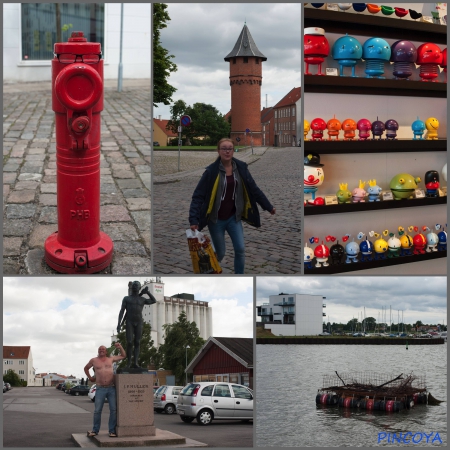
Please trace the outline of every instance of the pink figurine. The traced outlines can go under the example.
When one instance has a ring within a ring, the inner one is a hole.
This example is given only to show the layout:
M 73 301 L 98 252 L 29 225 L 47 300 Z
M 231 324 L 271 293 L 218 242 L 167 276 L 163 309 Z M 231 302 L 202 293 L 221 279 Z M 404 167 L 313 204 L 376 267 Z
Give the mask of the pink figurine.
M 371 137 L 370 136 L 371 127 L 371 123 L 368 119 L 365 118 L 361 119 L 357 122 L 357 128 L 359 132 L 359 140 L 366 140 Z
M 352 190 L 352 202 L 355 203 L 361 202 L 365 202 L 365 197 L 367 193 L 364 189 L 365 185 L 365 181 L 360 180 L 359 183 L 359 187 Z

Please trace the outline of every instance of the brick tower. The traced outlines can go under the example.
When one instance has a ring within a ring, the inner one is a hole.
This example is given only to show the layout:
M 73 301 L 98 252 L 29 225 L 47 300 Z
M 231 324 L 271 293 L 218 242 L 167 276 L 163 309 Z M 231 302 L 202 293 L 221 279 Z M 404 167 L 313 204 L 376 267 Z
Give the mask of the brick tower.
M 247 26 L 245 24 L 233 49 L 224 59 L 230 63 L 231 108 L 231 137 L 236 145 L 237 144 L 236 137 L 240 138 L 240 145 L 243 145 L 247 140 L 247 145 L 250 145 L 250 136 L 253 140 L 253 145 L 258 146 L 262 145 L 261 104 L 262 62 L 268 60 L 258 49 Z M 246 128 L 251 131 L 246 138 L 245 133 Z

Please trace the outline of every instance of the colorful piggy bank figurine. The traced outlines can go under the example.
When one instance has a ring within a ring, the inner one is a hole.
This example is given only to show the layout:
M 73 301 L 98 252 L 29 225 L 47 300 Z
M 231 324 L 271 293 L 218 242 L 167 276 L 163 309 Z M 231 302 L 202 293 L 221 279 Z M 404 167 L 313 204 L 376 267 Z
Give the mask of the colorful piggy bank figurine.
M 366 237 L 359 245 L 361 254 L 361 259 L 359 259 L 363 262 L 366 261 L 371 261 L 372 259 L 372 255 L 374 250 L 374 246 L 372 242 Z
M 399 130 L 399 125 L 397 121 L 393 119 L 390 119 L 385 122 L 386 138 L 386 140 L 392 140 L 396 139 L 397 133 L 398 128 Z
M 412 123 L 411 127 L 413 131 L 413 140 L 424 140 L 423 135 L 425 131 L 426 127 L 424 122 L 417 117 L 417 119 Z
M 338 203 L 341 204 L 346 203 L 350 203 L 350 199 L 352 198 L 352 193 L 348 189 L 348 183 L 340 183 L 339 186 L 339 190 L 336 195 L 338 200 Z
M 311 247 L 305 246 L 304 249 L 304 267 L 310 269 L 312 269 L 312 261 L 314 257 L 314 252 Z
M 388 244 L 381 235 L 374 243 L 374 258 L 375 260 L 386 259 L 386 254 L 385 254 L 388 249 Z
M 438 233 L 438 247 L 437 245 L 438 251 L 445 251 L 447 248 L 447 232 L 443 230 Z
M 360 119 L 357 123 L 357 128 L 359 132 L 359 140 L 366 140 L 370 137 L 370 133 L 372 124 L 371 123 L 368 119 L 364 118 Z
M 336 265 L 337 264 L 341 264 L 342 262 L 343 257 L 345 253 L 344 247 L 343 247 L 338 241 L 330 247 L 330 256 L 332 264 Z
M 308 133 L 310 130 L 311 129 L 310 124 L 307 120 L 304 120 L 304 140 L 307 141 L 308 139 L 306 138 Z
M 322 119 L 320 118 L 316 118 L 311 121 L 310 126 L 312 130 L 312 135 L 311 137 L 313 141 L 319 140 L 323 140 L 323 132 L 326 128 L 327 126 L 326 122 Z
M 332 51 L 332 56 L 334 60 L 338 61 L 339 66 L 340 70 L 340 76 L 343 76 L 343 67 L 351 67 L 352 77 L 355 77 L 355 67 L 358 61 L 362 56 L 362 47 L 359 41 L 355 38 L 347 34 L 341 37 L 336 40 L 333 46 Z
M 401 246 L 401 242 L 399 238 L 392 234 L 388 241 L 388 255 L 387 253 L 388 258 L 398 257 L 400 252 Z
M 419 75 L 423 81 L 435 81 L 439 74 L 439 70 L 438 66 L 441 64 L 443 59 L 441 50 L 436 44 L 430 43 L 424 43 L 417 48 L 417 59 L 416 64 L 420 66 L 420 71 Z
M 371 128 L 373 136 L 373 141 L 378 135 L 378 139 L 382 140 L 382 136 L 385 129 L 385 124 L 381 121 L 378 120 L 378 116 L 377 119 L 377 120 L 372 123 L 372 127 Z
M 365 202 L 365 197 L 367 193 L 364 189 L 365 185 L 365 181 L 360 180 L 359 183 L 359 187 L 353 189 L 352 194 L 352 202 L 355 203 L 361 202 Z
M 411 175 L 406 173 L 400 173 L 395 176 L 391 179 L 390 186 L 393 195 L 396 200 L 412 198 L 412 195 L 417 188 L 418 184 L 421 180 L 419 176 L 415 178 Z
M 425 121 L 425 125 L 427 130 L 427 135 L 426 139 L 429 140 L 437 140 L 438 138 L 438 134 L 439 122 L 436 118 L 432 117 L 430 117 Z
M 359 248 L 359 244 L 353 241 L 348 243 L 347 243 L 345 248 L 346 258 L 346 263 L 356 262 L 358 261 L 357 256 L 358 258 Z
M 314 249 L 314 253 L 316 260 L 316 262 L 315 267 L 320 268 L 321 264 L 325 267 L 329 265 L 327 262 L 330 252 L 329 248 L 325 245 L 323 243 L 319 245 Z
M 304 159 L 304 193 L 312 193 L 312 200 L 307 202 L 314 205 L 316 200 L 315 195 L 318 189 L 318 186 L 322 185 L 324 178 L 323 164 L 320 163 L 320 155 L 315 153 L 311 153 L 306 155 Z
M 367 190 L 368 196 L 368 201 L 371 202 L 375 202 L 380 201 L 380 196 L 382 189 L 381 187 L 376 184 L 376 180 L 375 179 L 373 180 L 369 180 L 368 182 L 369 186 Z
M 400 237 L 401 247 L 400 255 L 403 256 L 407 256 L 412 255 L 412 252 L 413 240 L 410 235 L 405 234 Z
M 413 68 L 417 58 L 417 50 L 415 46 L 409 41 L 403 40 L 399 40 L 392 44 L 391 49 L 391 62 L 394 62 L 393 74 L 396 79 L 408 79 L 413 73 Z
M 356 134 L 355 132 L 357 124 L 356 123 L 353 119 L 345 119 L 342 123 L 342 129 L 344 132 L 344 140 L 352 140 L 355 138 Z
M 326 127 L 328 131 L 328 140 L 331 141 L 334 136 L 335 140 L 339 140 L 339 132 L 341 129 L 341 124 L 339 120 L 335 118 L 335 116 L 327 122 Z
M 438 250 L 437 246 L 439 242 L 439 238 L 437 234 L 433 231 L 429 231 L 429 232 L 426 236 L 427 245 L 426 246 L 426 252 L 434 252 L 438 251 Z
M 365 72 L 368 78 L 373 77 L 383 78 L 384 70 L 384 62 L 389 61 L 391 54 L 391 50 L 387 41 L 381 38 L 374 37 L 367 39 L 363 45 L 363 54 L 362 59 L 366 60 L 366 67 Z
M 413 246 L 414 248 L 413 253 L 416 254 L 424 254 L 425 252 L 425 247 L 427 243 L 427 241 L 424 235 L 420 233 L 417 233 L 413 238 Z
M 433 170 L 426 172 L 424 182 L 425 182 L 426 192 L 426 196 L 434 198 L 434 197 L 438 197 L 438 190 L 440 185 L 439 180 L 439 175 L 437 171 Z
M 322 64 L 328 55 L 330 50 L 328 41 L 324 35 L 325 31 L 321 28 L 315 27 L 304 28 L 304 61 L 306 66 L 305 75 L 312 75 L 309 71 L 309 65 L 318 65 L 318 71 L 317 75 L 324 75 L 321 70 Z

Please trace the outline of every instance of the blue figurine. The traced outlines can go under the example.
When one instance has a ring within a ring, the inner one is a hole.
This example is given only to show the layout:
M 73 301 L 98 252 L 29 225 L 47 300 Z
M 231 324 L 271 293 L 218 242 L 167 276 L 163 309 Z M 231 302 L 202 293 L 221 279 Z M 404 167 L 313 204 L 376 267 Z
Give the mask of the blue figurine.
M 346 263 L 356 262 L 358 261 L 357 256 L 358 258 L 359 249 L 359 245 L 355 242 L 353 241 L 346 244 L 345 249 L 346 254 L 347 258 L 346 259 Z
M 417 120 L 414 121 L 411 126 L 414 136 L 413 135 L 413 140 L 424 140 L 423 135 L 426 129 L 425 123 L 417 117 Z
M 374 37 L 367 39 L 363 45 L 363 54 L 362 59 L 366 60 L 366 67 L 365 72 L 368 78 L 373 77 L 383 78 L 384 70 L 384 62 L 390 60 L 391 53 L 391 49 L 387 41 L 381 38 Z
M 438 243 L 437 247 L 438 251 L 446 251 L 447 249 L 447 232 L 443 230 L 438 233 Z
M 360 246 L 361 257 L 360 261 L 372 261 L 373 247 L 373 243 L 367 239 L 367 236 L 366 239 L 360 243 L 359 248 Z
M 343 71 L 344 67 L 352 67 L 352 77 L 355 77 L 355 67 L 358 61 L 362 56 L 362 47 L 359 41 L 355 38 L 347 34 L 339 38 L 335 42 L 332 49 L 332 55 L 333 59 L 338 61 L 340 70 L 340 76 L 344 76 Z
M 371 202 L 376 202 L 380 201 L 380 194 L 382 190 L 382 188 L 376 184 L 376 180 L 374 179 L 375 180 L 370 180 L 368 181 L 369 187 L 367 190 L 368 196 L 368 201 Z

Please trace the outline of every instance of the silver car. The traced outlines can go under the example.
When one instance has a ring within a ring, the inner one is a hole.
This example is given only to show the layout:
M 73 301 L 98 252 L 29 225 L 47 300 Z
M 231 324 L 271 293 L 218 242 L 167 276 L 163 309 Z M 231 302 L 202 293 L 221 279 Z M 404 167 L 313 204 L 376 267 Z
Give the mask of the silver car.
M 183 422 L 190 423 L 196 418 L 198 423 L 202 425 L 209 425 L 213 419 L 235 419 L 247 421 L 253 420 L 253 392 L 248 388 L 242 385 L 232 383 L 216 382 L 193 382 L 184 387 L 178 397 L 177 407 L 177 412 Z
M 154 411 L 159 412 L 163 411 L 167 414 L 174 414 L 176 411 L 177 398 L 183 388 L 182 386 L 173 386 L 163 385 L 155 392 L 154 397 Z

